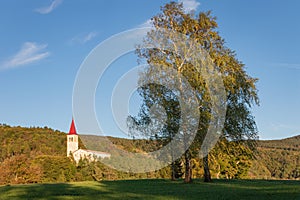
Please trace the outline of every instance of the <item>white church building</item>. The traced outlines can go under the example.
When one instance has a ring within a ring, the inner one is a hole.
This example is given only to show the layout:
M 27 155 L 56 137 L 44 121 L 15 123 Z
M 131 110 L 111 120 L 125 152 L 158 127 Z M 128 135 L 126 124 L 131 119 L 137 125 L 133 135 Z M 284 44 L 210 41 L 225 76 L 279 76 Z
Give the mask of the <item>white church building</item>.
M 108 153 L 90 150 L 83 149 L 79 149 L 79 145 L 78 144 L 79 140 L 78 139 L 78 135 L 76 131 L 74 120 L 72 118 L 72 121 L 69 132 L 67 135 L 67 155 L 69 158 L 72 154 L 76 163 L 78 163 L 81 158 L 83 159 L 86 158 L 91 161 L 92 161 L 103 158 L 110 158 L 111 155 Z

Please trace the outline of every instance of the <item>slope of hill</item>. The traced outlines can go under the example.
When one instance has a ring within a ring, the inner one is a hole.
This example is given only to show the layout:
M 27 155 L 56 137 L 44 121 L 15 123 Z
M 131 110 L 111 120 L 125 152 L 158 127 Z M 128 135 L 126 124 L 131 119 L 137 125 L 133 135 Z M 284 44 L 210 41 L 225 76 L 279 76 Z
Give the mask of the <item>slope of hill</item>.
M 19 183 L 52 182 L 59 181 L 68 181 L 75 180 L 75 174 L 74 169 L 75 167 L 70 159 L 66 157 L 66 136 L 64 132 L 56 131 L 46 127 L 42 128 L 36 127 L 31 128 L 17 127 L 11 127 L 7 125 L 0 125 L 0 184 L 10 183 L 14 184 Z
M 250 170 L 249 176 L 252 178 L 275 179 L 300 179 L 300 135 L 280 140 L 272 140 L 258 141 L 258 146 L 256 155 L 256 159 L 253 162 L 252 167 Z
M 296 151 L 300 151 L 300 135 L 296 136 L 279 140 L 263 140 L 259 141 L 259 147 L 266 148 L 276 149 L 291 150 Z
M 71 159 L 66 156 L 66 133 L 56 131 L 46 127 L 42 128 L 36 127 L 29 128 L 19 127 L 11 127 L 7 125 L 0 124 L 0 184 L 38 183 L 51 182 L 87 181 L 95 180 L 110 179 L 108 180 L 117 179 L 144 178 L 166 178 L 169 172 L 165 169 L 160 170 L 162 171 L 146 174 L 132 174 L 123 172 L 119 172 L 104 165 L 100 162 L 94 162 L 90 163 L 86 158 L 82 160 L 77 164 Z M 119 145 L 124 144 L 124 148 L 129 148 L 128 143 L 122 141 Z M 79 148 L 85 148 L 85 147 L 79 138 Z M 88 139 L 95 140 L 95 136 L 92 136 Z M 113 138 L 117 141 L 121 141 L 121 140 Z
M 212 175 L 216 178 L 232 178 L 236 177 L 235 173 L 241 173 L 242 169 L 239 169 L 238 166 L 232 166 L 234 161 L 243 164 L 247 175 L 243 175 L 237 178 L 266 179 L 300 179 L 300 135 L 280 140 L 262 140 L 257 142 L 257 149 L 254 154 L 254 158 L 249 160 L 249 164 L 242 157 L 245 155 L 240 154 L 235 151 L 225 150 L 221 148 L 222 154 L 219 154 L 221 145 L 218 145 L 211 153 L 211 161 L 210 159 Z M 157 143 L 144 140 L 134 140 L 108 137 L 109 140 L 115 145 L 125 150 L 133 152 L 143 151 L 147 152 L 158 149 L 161 145 Z M 97 150 L 103 150 L 101 144 L 103 137 L 97 136 L 82 135 L 81 138 L 88 147 Z M 201 160 L 193 160 L 195 173 L 194 176 L 198 177 L 202 175 Z M 228 148 L 237 148 L 231 143 Z M 242 148 L 237 151 L 246 150 Z M 225 155 L 226 153 L 231 155 Z M 242 158 L 238 159 L 236 157 L 237 157 Z

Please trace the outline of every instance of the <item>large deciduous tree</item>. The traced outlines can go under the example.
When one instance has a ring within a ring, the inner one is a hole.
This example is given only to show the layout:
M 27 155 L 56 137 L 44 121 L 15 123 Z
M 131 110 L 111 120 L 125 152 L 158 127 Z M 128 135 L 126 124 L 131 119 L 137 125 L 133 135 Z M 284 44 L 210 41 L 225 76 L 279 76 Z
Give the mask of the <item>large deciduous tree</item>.
M 153 70 L 162 67 L 174 70 L 187 81 L 196 95 L 198 103 L 199 122 L 198 126 L 196 139 L 193 145 L 185 151 L 184 155 L 185 169 L 185 182 L 191 182 L 192 173 L 191 160 L 195 149 L 200 149 L 212 120 L 214 116 L 212 108 L 213 104 L 208 81 L 202 76 L 206 76 L 198 68 L 203 65 L 198 62 L 206 62 L 207 58 L 198 59 L 204 53 L 213 64 L 218 73 L 221 75 L 226 97 L 225 104 L 227 109 L 221 136 L 236 141 L 252 141 L 257 138 L 256 124 L 250 110 L 253 105 L 258 104 L 257 90 L 255 84 L 257 79 L 250 77 L 245 70 L 244 64 L 237 59 L 235 53 L 226 46 L 224 41 L 216 30 L 218 26 L 215 17 L 211 16 L 211 12 L 201 12 L 197 15 L 190 13 L 186 13 L 180 3 L 171 2 L 162 7 L 162 12 L 152 18 L 153 29 L 149 32 L 144 40 L 144 44 L 138 46 L 136 51 L 140 59 L 146 61 L 149 66 L 145 71 L 141 72 L 140 79 L 146 79 L 154 76 L 157 71 Z M 166 114 L 164 128 L 159 131 L 149 133 L 146 129 L 140 128 L 149 134 L 159 136 L 166 139 L 167 142 L 172 139 L 177 132 L 184 138 L 190 137 L 187 130 L 179 128 L 182 118 L 180 108 L 180 100 L 177 95 L 183 96 L 190 92 L 180 88 L 175 94 L 165 88 L 155 84 L 150 84 L 140 87 L 139 92 L 144 101 L 139 116 L 134 118 L 134 124 L 138 126 L 146 127 L 151 120 L 147 117 L 152 112 L 151 107 L 156 104 L 162 105 Z M 204 174 L 204 179 L 207 183 L 211 181 L 207 154 L 203 156 Z M 153 48 L 142 48 L 151 46 Z M 152 126 L 157 125 L 152 122 Z M 189 123 L 194 122 L 191 119 Z M 180 79 L 179 83 L 183 84 Z

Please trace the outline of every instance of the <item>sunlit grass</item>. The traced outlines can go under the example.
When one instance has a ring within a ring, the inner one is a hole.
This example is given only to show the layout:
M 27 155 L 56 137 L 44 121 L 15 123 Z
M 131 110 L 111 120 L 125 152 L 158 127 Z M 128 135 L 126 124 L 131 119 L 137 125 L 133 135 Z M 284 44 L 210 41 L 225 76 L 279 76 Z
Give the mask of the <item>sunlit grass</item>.
M 212 183 L 205 183 L 200 180 L 196 180 L 191 184 L 185 184 L 181 181 L 160 180 L 129 180 L 113 181 L 91 182 L 68 183 L 54 184 L 41 184 L 23 185 L 1 186 L 0 189 L 0 199 L 85 199 L 157 199 L 230 199 L 253 199 L 257 200 L 262 199 L 280 199 L 295 200 L 300 199 L 300 181 L 278 181 L 256 180 L 216 180 Z

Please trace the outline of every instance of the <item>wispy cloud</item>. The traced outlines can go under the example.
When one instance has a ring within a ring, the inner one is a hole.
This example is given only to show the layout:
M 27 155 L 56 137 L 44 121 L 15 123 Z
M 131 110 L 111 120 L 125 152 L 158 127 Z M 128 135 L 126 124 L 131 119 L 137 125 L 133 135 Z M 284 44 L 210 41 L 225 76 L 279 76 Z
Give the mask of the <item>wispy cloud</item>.
M 275 123 L 270 123 L 270 129 L 275 132 L 277 132 L 275 131 L 283 133 L 284 131 L 287 132 L 295 134 L 293 133 L 299 133 L 300 131 L 300 127 L 298 126 L 293 125 L 289 124 Z
M 90 41 L 95 38 L 98 34 L 98 33 L 94 31 L 86 34 L 84 34 L 78 35 L 71 39 L 71 43 L 75 44 L 74 43 L 84 44 Z
M 18 53 L 17 53 L 9 59 L 0 65 L 1 67 L 1 69 L 5 69 L 14 68 L 22 66 L 36 62 L 45 58 L 49 56 L 50 54 L 49 52 L 45 51 L 47 46 L 47 44 L 39 44 L 31 42 L 25 42 L 22 46 Z
M 95 32 L 91 32 L 88 34 L 84 37 L 83 36 L 82 42 L 85 43 L 91 40 L 97 36 L 97 33 Z
M 63 0 L 53 0 L 51 4 L 49 6 L 36 9 L 35 11 L 41 14 L 47 14 L 52 12 L 55 8 L 61 4 Z
M 150 27 L 154 27 L 153 26 L 151 22 L 151 19 L 149 19 L 147 20 L 143 23 L 138 26 L 138 28 Z
M 200 3 L 198 1 L 194 0 L 178 0 L 178 2 L 183 4 L 183 5 L 185 12 L 190 12 L 196 10 L 200 5 Z
M 272 66 L 284 68 L 289 69 L 295 69 L 299 70 L 300 68 L 300 64 L 298 63 L 273 63 L 269 65 Z
M 152 25 L 152 21 L 153 20 L 149 19 L 140 24 L 134 27 L 135 31 L 131 35 L 127 35 L 126 38 L 131 39 L 136 38 L 140 38 L 141 36 L 145 37 L 147 34 L 148 31 L 149 33 L 149 28 L 154 28 L 153 23 Z

